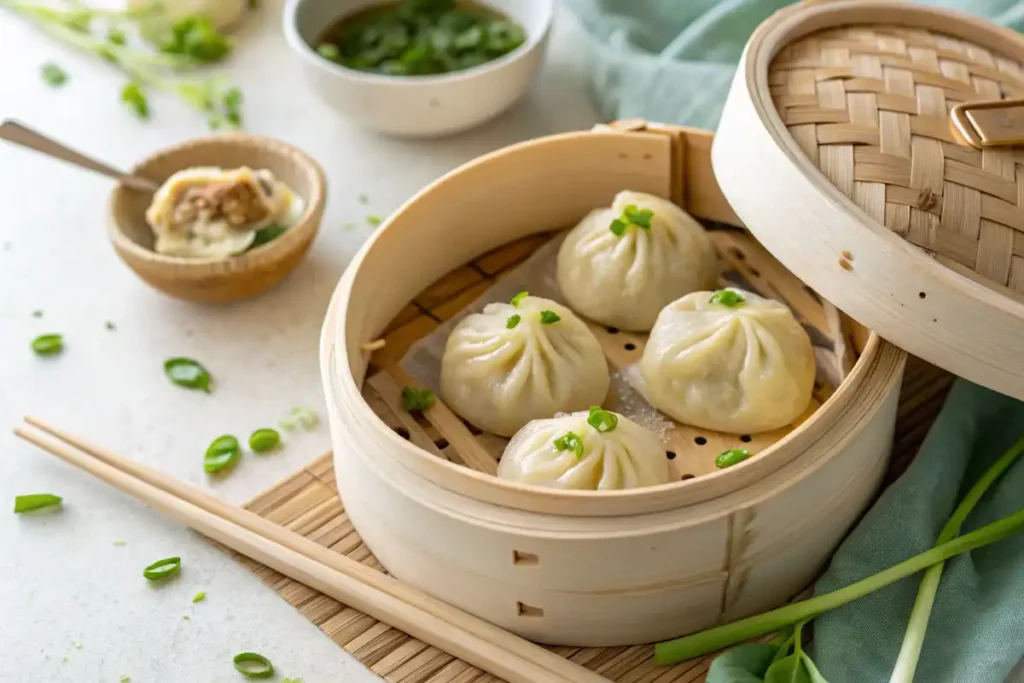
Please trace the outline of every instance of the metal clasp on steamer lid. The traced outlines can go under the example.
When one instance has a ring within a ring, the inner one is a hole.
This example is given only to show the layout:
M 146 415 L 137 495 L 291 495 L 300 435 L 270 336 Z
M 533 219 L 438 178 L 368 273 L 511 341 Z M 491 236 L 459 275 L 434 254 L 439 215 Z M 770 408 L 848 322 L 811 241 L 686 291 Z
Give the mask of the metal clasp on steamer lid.
M 979 149 L 994 147 L 1011 146 L 1024 143 L 1024 98 L 967 102 L 955 105 L 950 111 L 951 127 L 956 137 L 964 143 Z

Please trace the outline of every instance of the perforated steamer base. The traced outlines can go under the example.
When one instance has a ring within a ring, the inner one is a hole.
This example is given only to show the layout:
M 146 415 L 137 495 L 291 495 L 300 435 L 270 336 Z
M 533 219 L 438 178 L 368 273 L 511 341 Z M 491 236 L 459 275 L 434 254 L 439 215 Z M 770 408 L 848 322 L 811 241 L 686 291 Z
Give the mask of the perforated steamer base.
M 269 585 L 340 646 L 386 680 L 397 683 L 490 683 L 500 680 L 238 554 L 225 550 Z M 249 510 L 362 563 L 384 571 L 351 524 L 338 493 L 330 454 L 324 455 L 245 505 Z M 488 281 L 527 257 L 539 244 L 534 237 L 477 258 L 472 269 L 455 271 L 424 292 L 397 317 L 388 333 L 416 339 L 477 296 Z M 698 658 L 666 669 L 653 666 L 650 645 L 597 648 L 553 647 L 555 651 L 619 683 L 693 683 L 703 681 L 713 656 Z M 943 401 L 951 376 L 919 361 L 907 365 L 889 479 L 895 477 L 908 463 Z M 389 426 L 409 433 L 410 438 L 442 451 L 451 447 L 434 441 L 440 438 L 430 425 L 420 425 L 403 412 L 387 408 L 394 396 L 383 397 L 378 388 L 388 386 L 370 379 L 363 391 L 366 399 Z M 397 341 L 379 360 L 387 364 L 405 351 Z

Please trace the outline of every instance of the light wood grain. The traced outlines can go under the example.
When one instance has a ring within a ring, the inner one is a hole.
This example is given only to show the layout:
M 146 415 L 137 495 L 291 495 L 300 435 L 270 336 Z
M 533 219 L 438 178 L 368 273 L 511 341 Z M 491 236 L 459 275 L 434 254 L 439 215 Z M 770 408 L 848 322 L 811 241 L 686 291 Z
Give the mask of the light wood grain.
M 763 23 L 750 40 L 732 86 L 712 153 L 719 184 L 750 231 L 785 265 L 843 311 L 907 351 L 966 378 L 1024 400 L 1024 263 L 1013 249 L 1024 226 L 1024 178 L 1018 149 L 970 149 L 955 144 L 947 108 L 955 102 L 1009 98 L 1021 88 L 1024 36 L 986 21 L 946 10 L 884 0 L 839 0 L 789 6 Z M 810 94 L 819 100 L 810 109 L 793 98 Z
M 228 303 L 256 296 L 280 283 L 302 260 L 311 246 L 319 229 L 326 203 L 326 182 L 320 165 L 302 151 L 277 140 L 241 133 L 226 133 L 192 140 L 154 154 L 134 166 L 132 173 L 163 182 L 175 172 L 197 166 L 266 168 L 294 190 L 305 202 L 304 213 L 281 236 L 250 251 L 225 259 L 193 259 L 163 255 L 153 251 L 154 236 L 144 217 L 151 197 L 120 187 L 113 191 L 109 203 L 108 237 L 122 260 L 146 283 L 172 297 L 203 303 Z
M 45 434 L 41 435 L 22 426 L 15 429 L 17 435 L 218 542 L 324 594 L 341 601 L 513 683 L 535 683 L 542 680 L 557 683 L 598 683 L 604 679 L 558 656 L 413 589 L 392 578 L 341 555 L 246 510 L 228 504 L 196 488 L 88 442 L 38 418 L 26 417 L 27 422 Z

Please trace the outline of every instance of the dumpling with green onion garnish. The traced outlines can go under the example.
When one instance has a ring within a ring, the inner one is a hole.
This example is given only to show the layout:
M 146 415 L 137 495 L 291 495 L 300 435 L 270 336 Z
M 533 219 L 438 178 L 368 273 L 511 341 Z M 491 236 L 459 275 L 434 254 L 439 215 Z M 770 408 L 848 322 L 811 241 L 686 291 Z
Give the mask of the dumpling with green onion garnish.
M 662 308 L 687 293 L 715 287 L 720 271 L 720 263 L 709 236 L 700 224 L 672 202 L 652 195 L 623 190 L 614 198 L 611 207 L 594 210 L 569 232 L 559 250 L 556 275 L 559 287 L 568 304 L 581 315 L 603 324 L 630 331 L 649 331 Z
M 552 418 L 532 421 L 516 433 L 507 446 L 499 463 L 497 475 L 501 478 L 522 483 L 555 488 L 587 490 L 622 490 L 668 483 L 670 476 L 665 450 L 657 435 L 621 415 L 593 407 L 589 410 Z
M 796 422 L 810 403 L 816 371 L 815 356 L 810 338 L 788 307 L 781 303 L 741 289 L 731 289 L 690 293 L 664 308 L 650 334 L 639 365 L 647 396 L 654 406 L 680 423 L 726 433 L 748 434 L 780 428 Z
M 553 301 L 521 292 L 509 303 L 490 303 L 480 312 L 468 316 L 457 325 L 448 338 L 442 360 L 440 386 L 442 398 L 459 415 L 483 431 L 509 437 L 531 420 L 582 409 L 603 403 L 610 384 L 608 365 L 598 341 L 586 324 L 567 308 Z

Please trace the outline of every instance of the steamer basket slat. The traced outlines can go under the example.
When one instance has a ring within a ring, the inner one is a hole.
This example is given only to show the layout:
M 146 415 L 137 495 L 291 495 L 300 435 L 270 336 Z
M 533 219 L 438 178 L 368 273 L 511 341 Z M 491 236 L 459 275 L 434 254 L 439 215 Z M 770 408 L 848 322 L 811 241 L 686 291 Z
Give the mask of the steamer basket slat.
M 710 234 L 728 266 L 728 278 L 787 303 L 828 353 L 819 356 L 820 385 L 807 415 L 789 430 L 738 437 L 677 426 L 665 438 L 678 481 L 663 486 L 619 492 L 564 492 L 512 484 L 492 476 L 505 441 L 470 427 L 440 402 L 417 417 L 402 410 L 399 387 L 413 383 L 399 364 L 409 347 L 467 306 L 562 229 L 627 187 L 672 199 L 700 219 L 738 223 L 710 171 L 710 133 L 632 122 L 604 130 L 555 136 L 501 150 L 454 171 L 420 193 L 393 215 L 349 267 L 331 303 L 322 337 L 321 362 L 334 444 L 337 484 L 351 520 L 381 563 L 395 576 L 511 630 L 541 642 L 590 646 L 640 643 L 674 636 L 780 603 L 805 587 L 877 490 L 887 462 L 905 354 L 855 323 L 794 277 L 742 229 L 717 227 Z M 637 362 L 645 338 L 591 325 L 615 368 Z M 756 456 L 728 470 L 714 469 L 713 458 L 722 448 L 747 446 Z

